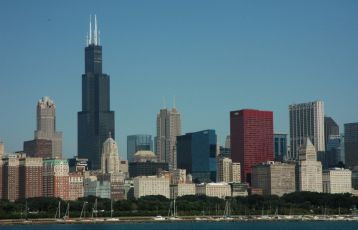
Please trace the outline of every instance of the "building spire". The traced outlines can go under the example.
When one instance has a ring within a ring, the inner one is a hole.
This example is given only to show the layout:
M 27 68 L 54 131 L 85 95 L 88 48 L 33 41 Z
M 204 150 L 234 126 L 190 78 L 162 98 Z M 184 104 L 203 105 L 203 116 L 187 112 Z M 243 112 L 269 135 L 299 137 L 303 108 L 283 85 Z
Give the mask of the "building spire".
M 92 30 L 92 15 L 90 15 L 89 30 L 89 37 L 87 39 L 87 46 L 90 45 L 99 45 L 100 41 L 99 35 L 99 31 L 98 26 L 96 14 L 94 16 L 94 27 Z
M 95 22 L 94 29 L 94 45 L 98 45 L 98 41 L 97 43 L 98 39 L 97 41 L 98 35 L 97 22 L 96 13 L 94 17 Z
M 92 44 L 92 24 L 91 20 L 93 19 L 91 19 L 92 17 L 90 14 L 89 30 L 89 38 L 88 43 L 89 45 Z

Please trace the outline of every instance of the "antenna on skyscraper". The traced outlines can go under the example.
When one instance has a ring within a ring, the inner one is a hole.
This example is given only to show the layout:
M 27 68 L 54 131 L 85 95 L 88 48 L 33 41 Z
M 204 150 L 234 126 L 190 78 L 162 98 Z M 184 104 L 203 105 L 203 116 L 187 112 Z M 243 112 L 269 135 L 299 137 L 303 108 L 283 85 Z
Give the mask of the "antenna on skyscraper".
M 89 44 L 92 44 L 92 28 L 91 15 L 90 16 L 89 31 Z
M 96 13 L 94 17 L 95 22 L 94 29 L 94 45 L 98 45 L 98 39 L 97 41 L 98 33 L 97 26 L 97 22 Z
M 166 100 L 164 96 L 163 98 L 163 109 L 167 108 L 166 107 Z
M 175 110 L 176 106 L 176 97 L 174 95 L 173 100 L 173 107 Z

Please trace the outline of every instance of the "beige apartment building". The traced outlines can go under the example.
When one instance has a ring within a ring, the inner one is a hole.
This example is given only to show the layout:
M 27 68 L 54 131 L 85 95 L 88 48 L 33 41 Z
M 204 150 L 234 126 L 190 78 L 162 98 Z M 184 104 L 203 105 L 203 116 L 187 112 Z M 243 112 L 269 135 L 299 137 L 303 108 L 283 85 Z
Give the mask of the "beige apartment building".
M 276 195 L 281 196 L 286 193 L 290 193 L 295 191 L 295 166 L 296 165 L 292 164 L 270 161 L 263 163 L 253 166 L 252 171 L 252 187 L 257 188 L 261 188 L 263 192 L 263 195 Z
M 330 194 L 337 193 L 351 193 L 352 191 L 352 174 L 351 170 L 347 169 L 339 168 L 331 168 L 333 169 L 324 170 L 323 173 L 323 192 L 326 193 L 332 193 Z

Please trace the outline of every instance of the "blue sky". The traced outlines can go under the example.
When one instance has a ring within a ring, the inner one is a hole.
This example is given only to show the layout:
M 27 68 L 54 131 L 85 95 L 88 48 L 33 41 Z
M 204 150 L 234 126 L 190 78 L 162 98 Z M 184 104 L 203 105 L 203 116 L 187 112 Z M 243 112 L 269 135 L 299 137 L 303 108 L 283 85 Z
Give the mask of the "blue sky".
M 64 132 L 64 154 L 67 158 L 77 153 L 77 113 L 81 108 L 81 75 L 84 69 L 84 47 L 90 14 L 97 14 L 103 48 L 104 72 L 111 76 L 111 107 L 115 111 L 116 137 L 123 158 L 126 154 L 126 136 L 139 133 L 155 134 L 156 114 L 163 105 L 162 98 L 166 96 L 169 108 L 172 104 L 172 97 L 176 97 L 177 108 L 182 114 L 182 133 L 215 128 L 222 144 L 229 131 L 229 111 L 250 108 L 273 111 L 275 132 L 288 132 L 288 104 L 319 100 L 325 101 L 325 113 L 335 119 L 341 127 L 345 123 L 358 121 L 358 1 L 302 0 L 243 1 L 235 0 L 213 1 L 209 0 L 153 1 L 140 0 L 117 1 L 36 1 L 0 0 L 0 51 L 0 138 L 5 144 L 7 152 L 21 150 L 23 141 L 32 139 L 36 124 L 36 103 L 42 96 L 49 95 L 57 104 L 57 129 Z

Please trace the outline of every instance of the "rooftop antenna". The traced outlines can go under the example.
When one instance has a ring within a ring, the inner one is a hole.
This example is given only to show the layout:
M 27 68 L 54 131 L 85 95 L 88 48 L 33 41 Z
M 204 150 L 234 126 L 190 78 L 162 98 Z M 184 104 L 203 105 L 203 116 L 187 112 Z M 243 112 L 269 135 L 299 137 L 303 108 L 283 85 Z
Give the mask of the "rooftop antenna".
M 100 45 L 100 30 L 98 30 L 98 45 Z
M 97 26 L 97 22 L 96 13 L 94 17 L 95 22 L 94 29 L 94 45 L 98 45 L 98 39 L 97 41 L 98 33 Z
M 167 108 L 166 107 L 166 100 L 164 96 L 163 98 L 163 109 Z
M 90 16 L 89 31 L 89 44 L 92 44 L 92 21 L 91 23 L 92 18 L 91 20 L 91 14 Z
M 176 109 L 176 97 L 174 95 L 173 100 L 173 108 Z
M 86 37 L 86 46 L 90 45 L 89 44 L 89 37 L 87 32 Z

